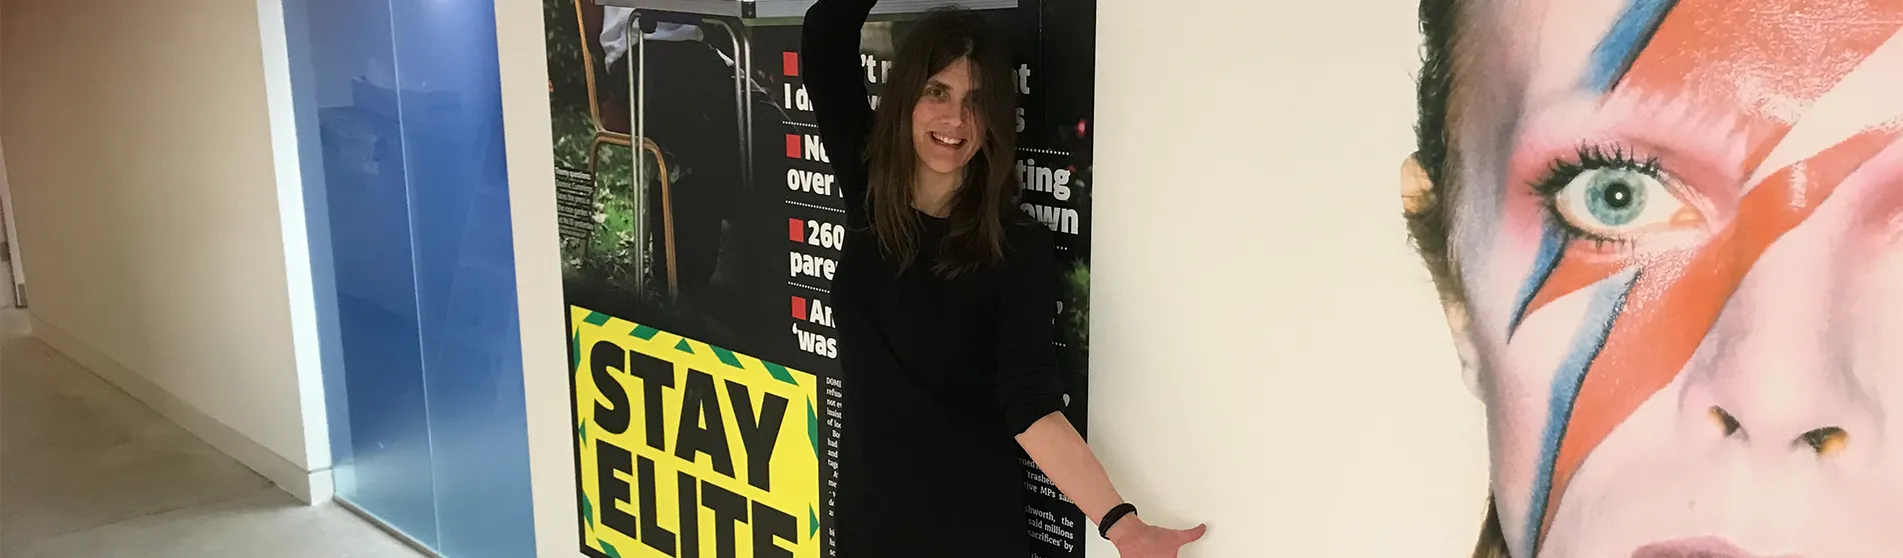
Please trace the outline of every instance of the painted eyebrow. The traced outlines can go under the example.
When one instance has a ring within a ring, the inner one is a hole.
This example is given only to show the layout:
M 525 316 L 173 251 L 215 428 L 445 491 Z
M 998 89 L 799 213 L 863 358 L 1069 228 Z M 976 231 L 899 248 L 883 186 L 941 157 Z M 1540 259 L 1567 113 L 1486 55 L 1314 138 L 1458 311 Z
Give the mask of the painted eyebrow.
M 1678 0 L 1628 0 L 1627 5 L 1592 51 L 1581 86 L 1593 91 L 1607 92 L 1618 84 L 1648 45 L 1665 18 L 1677 4 Z

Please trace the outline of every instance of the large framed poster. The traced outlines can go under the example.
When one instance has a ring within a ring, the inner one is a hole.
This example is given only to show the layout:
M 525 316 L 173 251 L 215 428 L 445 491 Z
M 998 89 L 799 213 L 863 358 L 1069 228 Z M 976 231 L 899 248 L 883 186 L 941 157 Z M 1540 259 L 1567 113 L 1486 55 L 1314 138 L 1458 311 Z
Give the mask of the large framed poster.
M 812 0 L 543 0 L 552 116 L 562 265 L 574 425 L 579 554 L 599 558 L 679 556 L 831 556 L 831 494 L 844 481 L 836 470 L 842 389 L 850 389 L 839 373 L 830 291 L 843 236 L 844 210 L 799 74 L 799 17 Z M 976 0 L 961 2 L 1012 35 L 1017 52 L 1019 171 L 1024 190 L 1021 208 L 1057 232 L 1057 253 L 1066 276 L 1057 341 L 1072 422 L 1087 433 L 1089 237 L 1095 0 Z M 1079 513 L 1026 458 L 1027 536 L 1043 558 L 1078 558 L 1091 528 Z M 910 19 L 941 2 L 885 0 L 864 31 L 867 86 L 876 96 L 894 45 L 904 39 Z

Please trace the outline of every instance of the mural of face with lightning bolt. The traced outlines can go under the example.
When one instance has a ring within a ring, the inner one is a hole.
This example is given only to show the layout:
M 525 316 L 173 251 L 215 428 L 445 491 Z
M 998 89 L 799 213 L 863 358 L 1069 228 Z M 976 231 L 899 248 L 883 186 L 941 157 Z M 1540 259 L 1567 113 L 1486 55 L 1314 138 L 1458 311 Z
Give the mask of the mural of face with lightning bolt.
M 1903 557 L 1903 437 L 1903 390 L 1903 35 L 1903 0 L 1431 0 L 1453 31 L 1446 67 L 1445 154 L 1413 158 L 1403 186 L 1418 238 L 1440 280 L 1457 342 L 1489 415 L 1493 498 L 1506 549 L 1518 558 Z

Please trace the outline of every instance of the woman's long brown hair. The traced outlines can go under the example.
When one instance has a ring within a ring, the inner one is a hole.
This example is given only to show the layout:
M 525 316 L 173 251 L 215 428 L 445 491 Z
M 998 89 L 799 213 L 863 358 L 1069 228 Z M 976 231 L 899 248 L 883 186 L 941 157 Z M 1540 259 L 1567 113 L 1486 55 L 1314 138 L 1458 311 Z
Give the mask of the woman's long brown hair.
M 1487 513 L 1473 552 L 1473 558 L 1511 558 L 1500 522 L 1496 505 L 1493 497 L 1489 496 L 1487 500 Z
M 962 181 L 949 202 L 949 231 L 942 245 L 937 247 L 932 272 L 948 278 L 1003 259 L 1007 222 L 1029 218 L 1015 208 L 1019 188 L 1014 170 L 1016 141 L 1015 100 L 1008 46 L 978 15 L 964 10 L 941 8 L 923 18 L 900 46 L 882 91 L 866 153 L 869 180 L 867 201 L 872 229 L 882 251 L 906 269 L 920 256 L 919 219 L 914 206 L 913 187 L 920 164 L 912 133 L 912 114 L 930 77 L 961 59 L 970 60 L 974 91 L 971 97 L 974 126 L 981 132 L 981 147 L 964 170 Z

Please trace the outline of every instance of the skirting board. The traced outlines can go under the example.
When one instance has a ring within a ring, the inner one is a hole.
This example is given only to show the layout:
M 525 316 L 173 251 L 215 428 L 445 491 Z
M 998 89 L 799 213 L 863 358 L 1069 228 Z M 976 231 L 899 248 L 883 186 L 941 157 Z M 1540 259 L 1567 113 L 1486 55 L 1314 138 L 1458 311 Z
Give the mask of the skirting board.
M 115 360 L 66 332 L 34 315 L 31 320 L 31 334 L 182 427 L 211 446 L 268 479 L 281 489 L 307 504 L 332 501 L 334 494 L 332 471 L 327 468 L 315 471 L 308 471 L 216 419 L 199 410 Z

